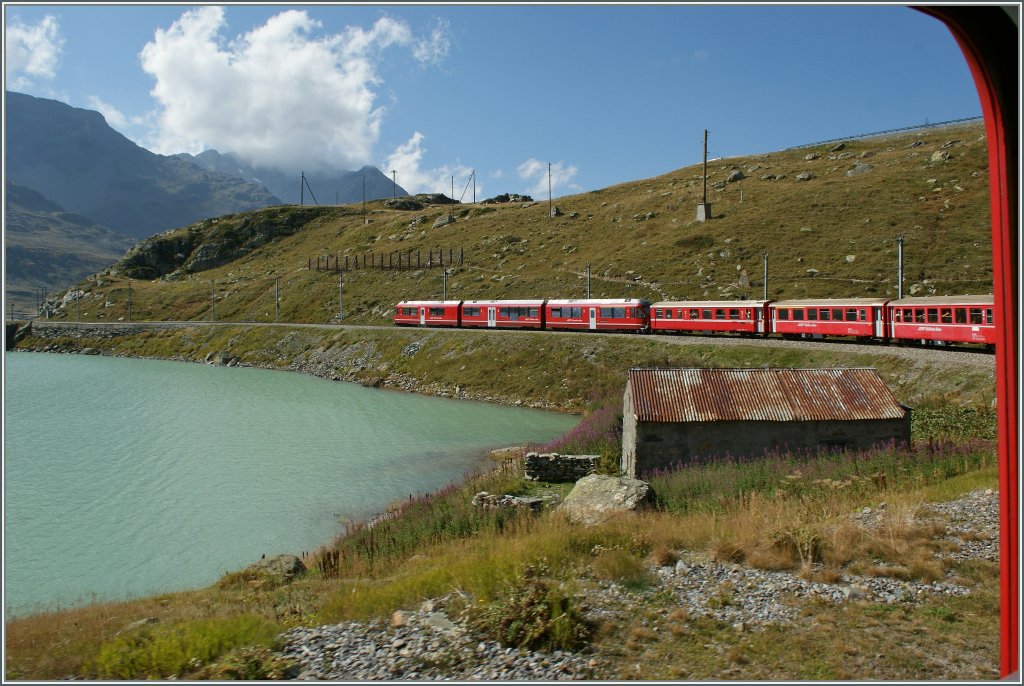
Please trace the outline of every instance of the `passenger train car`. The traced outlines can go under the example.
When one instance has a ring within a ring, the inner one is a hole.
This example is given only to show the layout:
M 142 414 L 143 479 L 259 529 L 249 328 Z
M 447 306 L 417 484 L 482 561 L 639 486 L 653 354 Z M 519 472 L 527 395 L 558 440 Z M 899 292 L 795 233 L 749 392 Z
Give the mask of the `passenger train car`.
M 641 299 L 510 300 L 469 301 L 404 301 L 397 304 L 394 319 L 396 325 L 622 332 L 665 334 L 731 334 L 821 339 L 832 338 L 897 343 L 910 342 L 936 345 L 966 343 L 994 346 L 996 335 L 993 317 L 993 296 L 967 296 L 951 297 L 910 297 L 897 300 L 878 298 L 712 301 L 668 301 L 651 303 Z

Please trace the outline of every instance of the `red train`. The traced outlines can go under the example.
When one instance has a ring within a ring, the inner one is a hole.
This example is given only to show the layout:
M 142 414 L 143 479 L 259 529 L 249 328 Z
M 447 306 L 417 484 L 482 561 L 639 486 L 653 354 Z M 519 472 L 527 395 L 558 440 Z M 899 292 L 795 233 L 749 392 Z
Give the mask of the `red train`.
M 910 297 L 897 300 L 878 298 L 822 299 L 770 301 L 760 300 L 724 301 L 670 301 L 651 303 L 641 299 L 516 300 L 470 301 L 410 301 L 396 304 L 395 325 L 568 330 L 667 334 L 682 333 L 716 334 L 720 333 L 760 336 L 776 335 L 791 338 L 853 338 L 887 343 L 916 342 L 935 344 L 972 343 L 994 347 L 993 295 L 949 297 Z

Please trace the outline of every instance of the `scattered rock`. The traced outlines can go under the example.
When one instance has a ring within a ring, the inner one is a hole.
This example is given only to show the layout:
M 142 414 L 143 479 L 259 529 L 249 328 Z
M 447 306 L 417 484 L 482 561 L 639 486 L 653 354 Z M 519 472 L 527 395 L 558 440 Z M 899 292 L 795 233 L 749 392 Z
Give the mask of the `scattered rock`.
M 727 177 L 726 181 L 730 183 L 736 182 L 745 179 L 746 177 L 742 171 L 737 169 L 732 171 Z
M 811 180 L 815 178 L 815 176 L 812 172 L 808 171 L 803 171 L 796 176 L 795 179 L 802 182 Z

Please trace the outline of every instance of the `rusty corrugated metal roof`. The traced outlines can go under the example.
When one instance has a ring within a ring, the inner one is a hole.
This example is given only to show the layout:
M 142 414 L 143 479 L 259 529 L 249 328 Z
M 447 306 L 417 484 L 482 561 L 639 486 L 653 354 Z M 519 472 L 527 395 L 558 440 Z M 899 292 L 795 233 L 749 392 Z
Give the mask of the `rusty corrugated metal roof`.
M 904 418 L 905 410 L 896 400 L 874 369 L 629 369 L 628 376 L 634 414 L 639 422 L 773 421 L 801 421 L 887 419 Z

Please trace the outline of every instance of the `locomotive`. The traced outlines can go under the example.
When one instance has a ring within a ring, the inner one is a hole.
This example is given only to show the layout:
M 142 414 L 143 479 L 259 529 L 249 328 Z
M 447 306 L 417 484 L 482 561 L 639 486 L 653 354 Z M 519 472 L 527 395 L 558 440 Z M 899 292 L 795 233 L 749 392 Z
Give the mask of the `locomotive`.
M 643 299 L 590 299 L 402 301 L 395 306 L 394 324 L 404 326 L 594 331 L 651 334 L 737 334 L 746 336 L 827 339 L 855 339 L 885 343 L 917 343 L 940 345 L 969 343 L 995 347 L 994 296 L 916 296 L 899 299 L 874 298 L 716 301 L 667 301 L 651 303 Z

